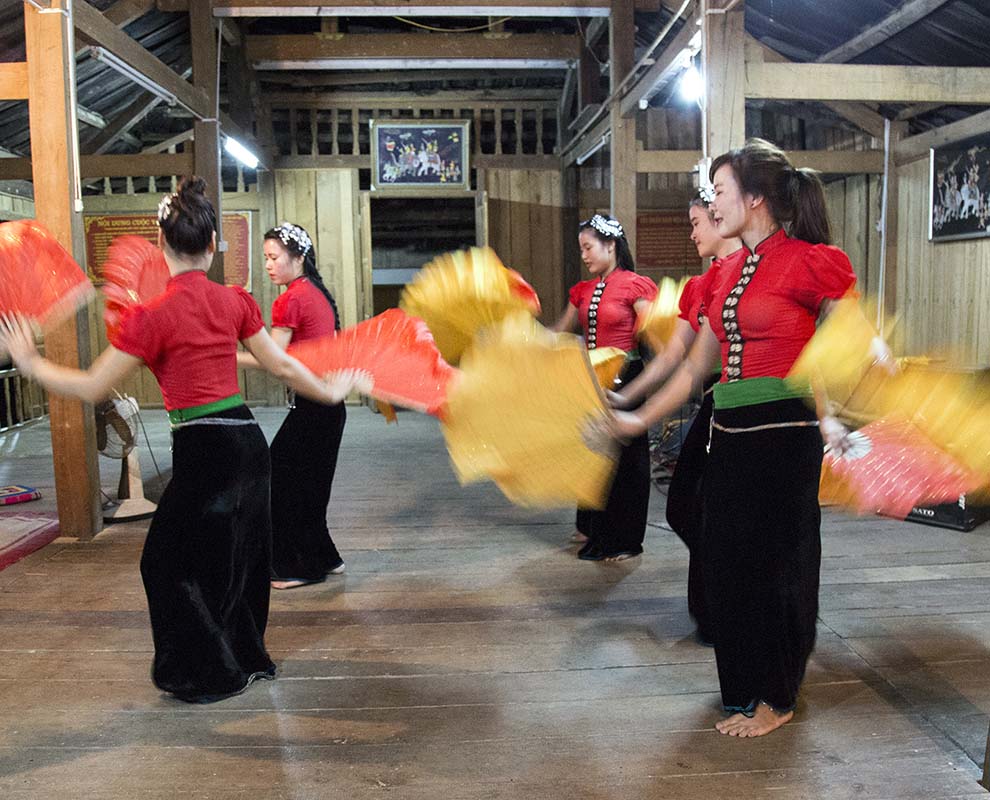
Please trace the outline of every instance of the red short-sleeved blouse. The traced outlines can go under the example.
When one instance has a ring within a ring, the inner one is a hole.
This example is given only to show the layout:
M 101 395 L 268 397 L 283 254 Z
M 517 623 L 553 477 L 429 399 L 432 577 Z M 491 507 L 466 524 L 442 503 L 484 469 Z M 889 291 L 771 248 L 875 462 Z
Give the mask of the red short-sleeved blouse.
M 291 329 L 293 343 L 335 334 L 335 318 L 333 310 L 324 294 L 305 277 L 300 277 L 290 283 L 285 291 L 272 303 L 272 326 Z
M 166 410 L 189 408 L 229 397 L 239 391 L 236 368 L 237 341 L 249 338 L 263 328 L 260 310 L 252 297 L 240 287 L 226 287 L 210 281 L 204 272 L 195 270 L 171 277 L 164 293 L 145 305 L 136 306 L 126 313 L 112 343 L 117 349 L 142 359 L 159 382 Z
M 811 244 L 788 236 L 781 230 L 760 243 L 752 255 L 745 247 L 722 260 L 718 272 L 708 284 L 704 301 L 710 326 L 721 343 L 724 382 L 756 377 L 785 377 L 799 354 L 814 332 L 821 305 L 825 299 L 839 299 L 855 285 L 856 277 L 848 257 L 837 247 Z
M 637 344 L 636 337 L 637 315 L 633 305 L 640 299 L 652 302 L 657 292 L 656 285 L 648 278 L 628 270 L 616 269 L 605 279 L 605 286 L 598 304 L 595 347 L 617 347 L 627 351 L 634 350 Z M 569 291 L 569 301 L 577 310 L 580 323 L 588 339 L 588 308 L 599 279 L 595 278 L 574 285 Z M 588 348 L 592 349 L 592 342 L 588 341 Z

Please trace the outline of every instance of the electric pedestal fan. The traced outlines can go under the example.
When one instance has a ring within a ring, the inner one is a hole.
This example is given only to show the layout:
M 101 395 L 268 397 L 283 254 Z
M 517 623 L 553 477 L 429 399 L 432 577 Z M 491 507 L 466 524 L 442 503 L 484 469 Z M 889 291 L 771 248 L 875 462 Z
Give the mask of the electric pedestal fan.
M 96 405 L 96 430 L 98 450 L 104 457 L 121 460 L 121 471 L 116 502 L 110 502 L 103 508 L 103 520 L 108 523 L 138 520 L 153 516 L 157 505 L 145 498 L 138 454 L 136 447 L 136 434 L 138 410 L 137 402 L 131 396 L 118 396 Z

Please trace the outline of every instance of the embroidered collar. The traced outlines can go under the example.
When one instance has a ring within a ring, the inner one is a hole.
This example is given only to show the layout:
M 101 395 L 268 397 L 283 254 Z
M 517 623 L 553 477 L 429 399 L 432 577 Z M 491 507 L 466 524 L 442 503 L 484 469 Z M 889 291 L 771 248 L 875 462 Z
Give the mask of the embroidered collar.
M 752 251 L 744 244 L 742 249 L 748 255 L 753 254 L 764 255 L 789 239 L 783 228 L 779 228 L 778 230 L 758 243 Z

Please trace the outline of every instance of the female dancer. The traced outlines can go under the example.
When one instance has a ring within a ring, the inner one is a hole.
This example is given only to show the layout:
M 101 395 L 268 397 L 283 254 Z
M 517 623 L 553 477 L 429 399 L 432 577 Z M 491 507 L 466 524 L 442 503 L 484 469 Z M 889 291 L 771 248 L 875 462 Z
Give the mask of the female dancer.
M 330 535 L 327 524 L 327 508 L 346 416 L 343 402 L 328 406 L 297 397 L 271 445 L 272 481 L 272 588 L 286 589 L 323 581 L 327 575 L 344 573 L 345 565 Z M 273 284 L 288 287 L 272 304 L 272 338 L 283 350 L 292 342 L 332 335 L 341 328 L 336 303 L 324 284 L 317 268 L 312 240 L 304 228 L 284 222 L 264 235 L 265 267 Z M 247 353 L 238 355 L 238 366 L 257 366 Z
M 722 378 L 715 388 L 709 460 L 704 474 L 701 549 L 723 705 L 731 716 L 715 725 L 724 734 L 746 737 L 765 735 L 790 720 L 815 638 L 820 562 L 820 512 L 817 496 L 823 450 L 819 422 L 806 402 L 806 394 L 782 380 L 815 330 L 817 317 L 856 283 L 846 254 L 829 244 L 830 234 L 822 186 L 814 172 L 794 169 L 780 149 L 755 138 L 740 149 L 718 156 L 710 169 L 715 189 L 714 218 L 721 237 L 740 237 L 745 248 L 723 260 L 704 294 L 708 314 L 687 360 L 664 388 L 635 413 L 616 412 L 615 429 L 621 435 L 638 435 L 650 422 L 672 413 L 708 375 L 721 352 Z
M 621 385 L 635 378 L 644 369 L 636 345 L 637 319 L 657 293 L 655 284 L 644 276 L 636 274 L 633 259 L 621 225 L 617 220 L 597 214 L 579 226 L 579 241 L 582 259 L 593 278 L 577 284 L 570 289 L 568 308 L 552 329 L 558 331 L 573 331 L 579 326 L 583 329 L 587 348 L 615 346 L 627 351 L 627 361 L 618 381 Z M 606 508 L 600 511 L 580 509 L 577 514 L 575 541 L 584 541 L 577 558 L 593 561 L 620 561 L 640 555 L 645 534 L 650 494 L 648 440 L 644 430 L 623 447 Z
M 212 702 L 244 691 L 256 678 L 272 679 L 276 671 L 263 642 L 269 603 L 270 538 L 269 461 L 265 439 L 237 390 L 236 347 L 241 340 L 263 366 L 300 392 L 322 402 L 337 403 L 352 387 L 354 375 L 343 375 L 328 387 L 277 346 L 265 331 L 257 304 L 243 289 L 220 286 L 205 277 L 215 249 L 215 211 L 204 194 L 205 182 L 196 177 L 183 179 L 177 192 L 164 197 L 158 209 L 159 242 L 172 276 L 163 295 L 127 312 L 113 341 L 86 372 L 57 365 L 38 355 L 27 321 L 6 319 L 0 327 L 0 348 L 8 350 L 21 371 L 55 392 L 94 402 L 106 396 L 114 385 L 145 363 L 159 382 L 172 425 L 173 472 L 150 526 L 141 560 L 141 571 L 148 600 L 155 649 L 152 677 L 157 687 L 189 702 Z
M 692 277 L 685 286 L 680 301 L 680 314 L 670 341 L 648 364 L 641 375 L 617 393 L 609 393 L 610 404 L 619 410 L 636 407 L 665 380 L 684 360 L 694 341 L 706 314 L 703 301 L 706 288 L 716 274 L 720 261 L 743 247 L 738 238 L 723 239 L 716 230 L 710 209 L 711 190 L 703 190 L 691 203 L 688 211 L 692 229 L 691 237 L 700 257 L 715 259 L 704 275 Z M 682 444 L 667 494 L 666 517 L 668 522 L 689 549 L 688 608 L 697 626 L 696 637 L 700 643 L 711 647 L 713 636 L 705 597 L 702 563 L 699 547 L 701 516 L 701 484 L 707 453 L 707 443 L 712 410 L 712 388 L 721 375 L 717 368 L 704 380 L 702 404 Z

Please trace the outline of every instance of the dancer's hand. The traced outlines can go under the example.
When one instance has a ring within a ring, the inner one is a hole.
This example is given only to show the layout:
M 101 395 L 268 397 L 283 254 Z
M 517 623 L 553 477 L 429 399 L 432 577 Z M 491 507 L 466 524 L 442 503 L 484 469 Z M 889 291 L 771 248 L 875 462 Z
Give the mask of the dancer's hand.
M 28 319 L 20 315 L 0 315 L 0 352 L 7 352 L 24 377 L 32 377 L 34 364 L 41 357 L 36 347 L 35 342 L 34 332 Z
M 615 409 L 624 410 L 629 409 L 633 403 L 629 398 L 622 394 L 609 390 L 605 391 L 606 398 L 611 408 Z
M 613 413 L 611 421 L 611 429 L 614 436 L 623 441 L 629 441 L 647 432 L 648 427 L 637 414 L 625 411 L 617 411 Z
M 826 447 L 837 456 L 843 455 L 852 445 L 850 438 L 850 432 L 835 416 L 828 415 L 821 417 L 819 425 L 821 434 Z
M 327 373 L 323 376 L 329 402 L 333 404 L 339 403 L 355 390 L 363 394 L 370 394 L 374 383 L 372 375 L 365 370 L 347 369 Z
M 898 365 L 889 346 L 885 340 L 879 336 L 874 336 L 870 343 L 869 351 L 873 358 L 873 364 L 878 366 L 885 370 L 888 374 L 895 375 L 898 371 Z

